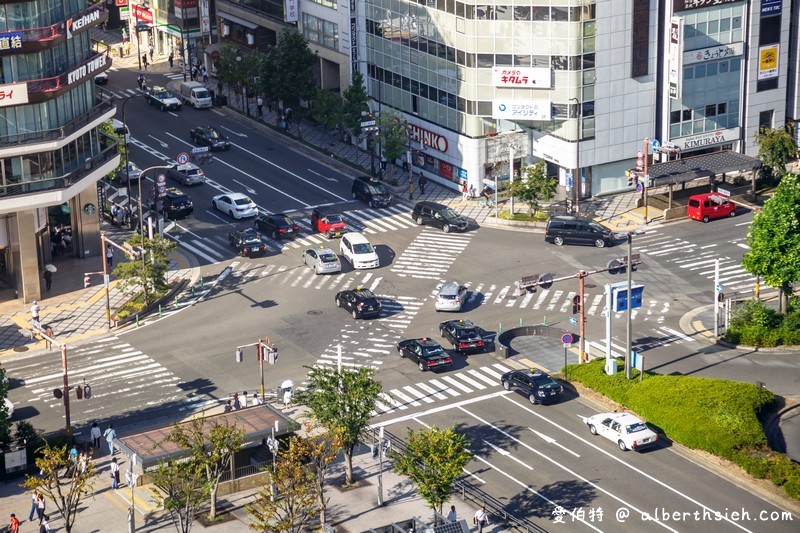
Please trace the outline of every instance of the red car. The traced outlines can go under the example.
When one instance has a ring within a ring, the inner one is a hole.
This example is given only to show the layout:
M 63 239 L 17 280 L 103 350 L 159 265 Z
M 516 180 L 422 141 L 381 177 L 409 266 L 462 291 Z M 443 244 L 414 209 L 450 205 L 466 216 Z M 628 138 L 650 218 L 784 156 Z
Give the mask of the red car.
M 348 230 L 346 224 L 340 215 L 336 214 L 326 214 L 314 208 L 311 215 L 311 225 L 314 230 L 324 234 L 329 238 L 340 237 Z
M 736 205 L 725 197 L 721 195 L 713 193 L 706 193 L 704 194 L 694 195 L 689 198 L 687 209 L 688 217 L 694 220 L 701 220 L 705 223 L 712 219 L 736 216 Z

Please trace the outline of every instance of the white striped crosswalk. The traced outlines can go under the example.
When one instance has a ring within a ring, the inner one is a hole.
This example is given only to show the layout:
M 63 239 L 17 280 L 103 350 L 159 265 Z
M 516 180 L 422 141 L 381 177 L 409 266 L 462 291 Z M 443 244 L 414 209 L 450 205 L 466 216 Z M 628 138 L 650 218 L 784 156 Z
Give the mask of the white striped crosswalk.
M 80 408 L 73 408 L 71 415 L 72 422 L 79 425 L 105 417 L 111 403 L 124 402 L 125 413 L 138 413 L 144 416 L 161 407 L 175 412 L 200 407 L 210 401 L 203 397 L 194 397 L 179 386 L 181 379 L 149 356 L 117 337 L 113 336 L 82 345 L 68 348 L 69 374 L 70 383 L 74 385 L 90 384 L 92 393 L 90 398 L 80 400 Z M 60 351 L 51 351 L 37 358 L 10 362 L 5 366 L 9 376 L 23 385 L 25 398 L 22 404 L 43 411 L 53 409 L 63 417 L 63 400 L 53 397 L 53 390 L 63 387 Z
M 393 263 L 390 270 L 402 277 L 408 277 L 426 279 L 438 279 L 444 275 L 468 245 L 475 234 L 474 230 L 463 234 L 444 233 L 429 227 L 425 228 Z
M 434 403 L 438 401 L 448 401 L 460 396 L 501 387 L 500 375 L 513 369 L 508 366 L 498 363 L 488 365 L 456 372 L 436 374 L 426 381 L 403 386 L 382 392 L 379 397 L 372 415 L 378 416 Z

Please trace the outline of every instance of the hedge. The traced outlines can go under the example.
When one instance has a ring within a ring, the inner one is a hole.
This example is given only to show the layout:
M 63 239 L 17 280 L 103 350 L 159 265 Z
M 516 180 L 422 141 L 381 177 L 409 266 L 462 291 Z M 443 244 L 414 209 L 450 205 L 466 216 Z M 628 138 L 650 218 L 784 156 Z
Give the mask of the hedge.
M 672 440 L 688 447 L 703 450 L 735 462 L 754 477 L 771 480 L 793 498 L 800 499 L 800 467 L 785 456 L 768 448 L 767 439 L 756 413 L 774 402 L 774 394 L 767 390 L 750 384 L 719 379 L 646 373 L 641 382 L 638 370 L 633 370 L 635 380 L 628 381 L 623 372 L 610 376 L 604 373 L 605 359 L 599 359 L 587 364 L 567 366 L 564 373 L 566 377 L 600 393 L 630 409 L 661 430 Z

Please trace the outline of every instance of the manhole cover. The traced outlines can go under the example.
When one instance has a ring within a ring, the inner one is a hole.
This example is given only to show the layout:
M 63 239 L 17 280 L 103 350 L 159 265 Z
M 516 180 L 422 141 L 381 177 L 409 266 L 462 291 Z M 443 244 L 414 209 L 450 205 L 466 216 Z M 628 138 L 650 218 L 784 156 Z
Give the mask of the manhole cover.
M 597 285 L 588 283 L 585 283 L 584 288 L 587 289 L 592 289 L 597 287 Z
M 30 349 L 26 346 L 21 346 L 14 348 L 14 351 L 17 352 L 25 352 L 29 350 Z
M 316 316 L 319 315 L 320 315 L 324 312 L 321 310 L 311 310 L 306 313 L 309 315 Z

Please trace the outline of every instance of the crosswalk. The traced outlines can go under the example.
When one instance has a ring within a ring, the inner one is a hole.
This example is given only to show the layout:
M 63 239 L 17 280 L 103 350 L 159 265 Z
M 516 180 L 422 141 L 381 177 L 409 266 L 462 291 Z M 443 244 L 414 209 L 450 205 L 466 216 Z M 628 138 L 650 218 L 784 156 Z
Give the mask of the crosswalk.
M 747 248 L 745 236 L 740 238 L 720 243 L 707 244 L 702 246 L 679 237 L 664 234 L 658 229 L 651 229 L 635 238 L 635 244 L 641 254 L 656 258 L 661 262 L 673 263 L 686 273 L 691 272 L 709 280 L 709 288 L 713 284 L 715 276 L 715 264 L 719 259 L 719 281 L 726 293 L 737 292 L 748 292 L 754 289 L 756 282 L 756 277 L 744 269 L 739 261 L 726 255 L 726 248 L 735 247 Z M 767 291 L 762 291 L 764 297 Z
M 124 404 L 125 413 L 147 416 L 162 408 L 173 412 L 202 407 L 210 402 L 216 402 L 203 397 L 195 397 L 180 386 L 181 379 L 151 357 L 115 336 L 111 336 L 86 344 L 68 348 L 69 380 L 72 385 L 91 385 L 91 398 L 78 400 L 80 408 L 73 408 L 71 414 L 72 423 L 78 425 L 105 418 L 118 402 Z M 42 412 L 56 412 L 63 417 L 63 400 L 54 398 L 53 390 L 63 388 L 61 352 L 54 350 L 32 359 L 10 362 L 5 365 L 9 378 L 21 384 L 23 391 L 11 390 L 15 403 L 20 403 L 17 408 L 30 407 Z
M 361 209 L 346 211 L 341 214 L 348 226 L 348 230 L 362 233 L 368 236 L 394 231 L 400 231 L 417 226 L 410 218 L 410 211 L 402 206 L 393 206 L 385 209 Z M 179 245 L 199 257 L 211 262 L 217 262 L 230 258 L 233 249 L 229 245 L 227 233 L 200 237 L 188 232 L 181 233 L 182 222 L 168 225 L 168 230 L 173 238 L 178 241 Z M 264 236 L 264 241 L 270 253 L 274 254 L 288 251 L 320 246 L 329 247 L 338 253 L 339 247 L 339 239 L 330 239 L 312 229 L 309 216 L 292 216 L 292 220 L 301 227 L 299 233 L 289 240 L 274 240 Z M 248 220 L 242 224 L 251 224 Z
M 393 263 L 390 270 L 402 277 L 409 277 L 423 279 L 438 279 L 444 275 L 462 252 L 467 248 L 476 231 L 456 234 L 443 232 L 426 226 L 422 232 L 412 241 L 408 247 Z

